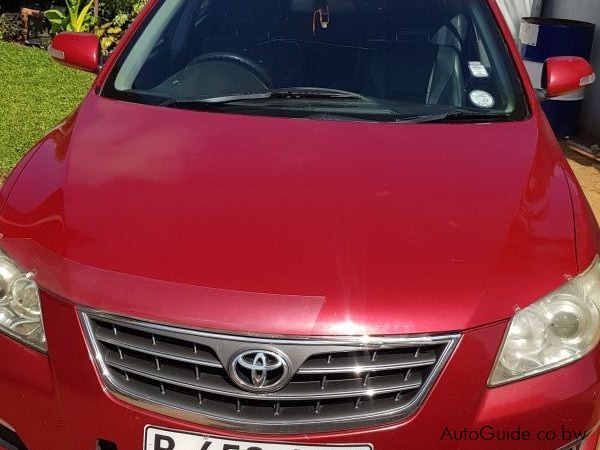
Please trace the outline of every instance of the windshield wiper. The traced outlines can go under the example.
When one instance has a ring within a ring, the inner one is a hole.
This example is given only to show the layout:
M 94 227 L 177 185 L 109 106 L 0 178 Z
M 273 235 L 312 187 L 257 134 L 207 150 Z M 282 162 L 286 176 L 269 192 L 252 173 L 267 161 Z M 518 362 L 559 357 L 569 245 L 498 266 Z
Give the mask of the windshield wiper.
M 510 114 L 503 112 L 498 112 L 494 113 L 490 112 L 482 112 L 463 110 L 454 110 L 449 112 L 439 114 L 423 115 L 408 117 L 397 120 L 397 122 L 406 123 L 433 123 L 437 122 L 486 121 L 509 121 L 513 120 Z
M 370 101 L 368 98 L 356 93 L 335 89 L 321 88 L 302 87 L 298 88 L 290 88 L 272 89 L 267 91 L 254 93 L 243 93 L 224 96 L 193 99 L 195 98 L 171 98 L 162 103 L 161 106 L 179 106 L 183 107 L 196 105 L 208 107 L 222 105 L 237 102 L 277 99 L 293 100 L 298 99 L 326 99 L 355 100 Z

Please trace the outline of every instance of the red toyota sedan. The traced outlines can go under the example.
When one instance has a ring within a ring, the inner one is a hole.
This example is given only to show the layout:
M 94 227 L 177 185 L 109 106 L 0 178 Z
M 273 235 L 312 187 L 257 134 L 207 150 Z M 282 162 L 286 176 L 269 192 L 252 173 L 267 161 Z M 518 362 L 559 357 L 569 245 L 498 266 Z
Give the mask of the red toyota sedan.
M 546 61 L 543 92 L 534 90 L 494 0 L 152 0 L 107 61 L 98 56 L 98 39 L 92 34 L 60 33 L 48 49 L 54 60 L 99 74 L 83 104 L 25 155 L 1 189 L 0 225 L 0 448 L 25 450 L 226 450 L 597 449 L 600 420 L 600 236 L 598 226 L 540 107 L 539 100 L 572 92 L 595 81 L 588 62 L 568 56 Z

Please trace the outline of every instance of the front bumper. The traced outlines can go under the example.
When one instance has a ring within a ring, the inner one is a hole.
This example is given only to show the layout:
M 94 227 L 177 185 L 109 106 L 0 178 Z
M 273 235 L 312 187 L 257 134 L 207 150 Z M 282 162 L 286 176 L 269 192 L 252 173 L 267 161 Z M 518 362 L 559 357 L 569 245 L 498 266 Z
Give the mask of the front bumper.
M 307 444 L 342 444 L 371 443 L 375 450 L 391 450 L 419 448 L 436 449 L 557 449 L 577 439 L 579 433 L 592 432 L 585 445 L 585 450 L 595 449 L 597 438 L 596 428 L 600 422 L 599 382 L 600 366 L 600 350 L 596 350 L 581 360 L 567 367 L 536 377 L 493 389 L 487 388 L 486 383 L 507 323 L 499 323 L 465 332 L 450 360 L 418 412 L 400 423 L 386 426 L 326 434 L 271 435 L 228 432 L 212 427 L 188 423 L 140 409 L 113 397 L 105 388 L 89 353 L 76 309 L 73 305 L 44 294 L 42 300 L 49 351 L 47 356 L 30 349 L 0 334 L 0 421 L 12 427 L 29 450 L 95 450 L 99 439 L 114 443 L 117 450 L 142 449 L 144 430 L 147 425 L 198 432 L 218 436 L 263 442 L 283 442 Z

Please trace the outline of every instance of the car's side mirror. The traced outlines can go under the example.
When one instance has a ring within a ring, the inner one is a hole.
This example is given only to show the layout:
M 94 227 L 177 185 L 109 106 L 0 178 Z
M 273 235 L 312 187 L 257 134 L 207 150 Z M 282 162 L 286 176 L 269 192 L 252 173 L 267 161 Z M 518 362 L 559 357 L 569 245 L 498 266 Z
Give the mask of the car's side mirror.
M 60 63 L 71 67 L 90 72 L 97 72 L 99 67 L 99 39 L 95 34 L 89 33 L 63 32 L 56 35 L 48 49 L 48 53 L 52 58 Z
M 588 61 L 583 58 L 565 56 L 567 57 L 553 57 L 548 59 L 544 64 L 542 76 L 542 86 L 545 90 L 545 98 L 551 98 L 565 95 L 579 90 L 595 82 L 595 74 L 594 70 Z

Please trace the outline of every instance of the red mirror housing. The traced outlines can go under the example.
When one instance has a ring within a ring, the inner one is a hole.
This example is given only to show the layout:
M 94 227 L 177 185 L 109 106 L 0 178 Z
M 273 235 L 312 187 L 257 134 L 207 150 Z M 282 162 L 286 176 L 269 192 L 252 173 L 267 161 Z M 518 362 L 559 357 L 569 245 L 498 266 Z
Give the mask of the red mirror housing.
M 565 95 L 574 92 L 594 83 L 595 79 L 595 74 L 594 70 L 588 61 L 580 57 L 552 57 L 545 61 L 542 79 L 543 86 L 546 90 L 546 96 L 550 98 Z
M 62 64 L 75 68 L 91 72 L 97 72 L 99 64 L 99 39 L 95 34 L 89 33 L 63 32 L 56 35 L 48 48 L 48 52 L 52 58 Z

